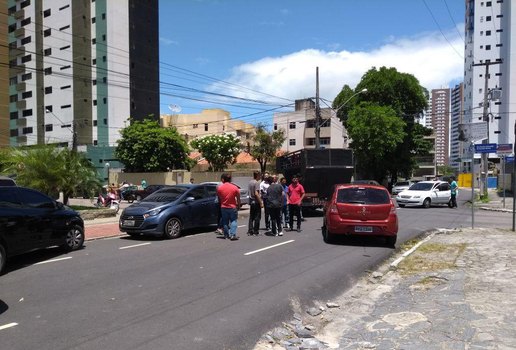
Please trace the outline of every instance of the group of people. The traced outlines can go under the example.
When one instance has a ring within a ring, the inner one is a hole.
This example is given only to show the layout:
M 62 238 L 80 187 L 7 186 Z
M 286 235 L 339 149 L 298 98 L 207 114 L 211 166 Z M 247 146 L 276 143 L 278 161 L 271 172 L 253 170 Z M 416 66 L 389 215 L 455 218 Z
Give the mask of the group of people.
M 278 175 L 262 174 L 258 171 L 254 171 L 253 178 L 248 185 L 250 204 L 250 209 L 247 235 L 259 235 L 262 212 L 263 208 L 266 233 L 276 236 L 283 236 L 283 228 L 294 232 L 294 216 L 296 219 L 296 230 L 300 233 L 302 218 L 301 204 L 305 194 L 304 187 L 300 184 L 298 175 L 293 177 L 289 186 L 285 178 L 278 179 Z M 240 205 L 240 191 L 238 187 L 231 183 L 231 175 L 226 173 L 221 176 L 222 184 L 217 187 L 217 197 L 220 207 L 219 229 L 215 232 L 232 240 L 239 239 L 236 233 L 237 225 L 238 209 Z

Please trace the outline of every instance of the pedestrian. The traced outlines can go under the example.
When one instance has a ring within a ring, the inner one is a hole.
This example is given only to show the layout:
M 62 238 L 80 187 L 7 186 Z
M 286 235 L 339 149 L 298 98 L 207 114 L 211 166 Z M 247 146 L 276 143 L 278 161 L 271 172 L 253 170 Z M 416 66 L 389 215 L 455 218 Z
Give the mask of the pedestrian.
M 294 214 L 296 217 L 297 227 L 297 231 L 300 232 L 301 230 L 301 204 L 304 197 L 305 193 L 303 186 L 299 183 L 297 174 L 292 177 L 292 182 L 288 189 L 289 205 L 288 203 L 289 209 L 289 227 L 292 232 L 293 230 L 293 222 Z
M 458 208 L 456 199 L 458 194 L 458 186 L 454 176 L 452 176 L 451 178 L 450 176 L 450 181 L 451 199 L 451 208 Z
M 288 187 L 287 183 L 286 178 L 282 177 L 280 180 L 280 183 L 283 188 L 284 194 L 282 206 L 281 210 L 282 226 L 284 228 L 288 228 L 289 217 L 288 204 Z
M 191 184 L 194 184 L 194 178 L 191 178 L 190 181 Z
M 282 185 L 277 182 L 277 176 L 273 176 L 271 183 L 267 190 L 267 194 L 271 225 L 271 231 L 267 231 L 275 236 L 281 236 L 283 235 L 281 223 L 281 210 L 283 203 L 285 195 Z
M 217 224 L 217 228 L 215 231 L 216 234 L 221 236 L 224 235 L 223 225 L 222 221 L 222 217 L 221 204 L 217 195 L 216 197 L 215 195 L 215 202 L 217 205 L 218 211 Z M 218 189 L 222 183 L 222 175 L 221 177 L 221 182 L 217 185 L 216 189 L 218 192 Z
M 231 241 L 240 239 L 237 235 L 237 227 L 238 209 L 241 205 L 240 200 L 240 191 L 238 187 L 231 183 L 231 174 L 225 173 L 221 175 L 222 184 L 217 189 L 217 194 L 221 207 L 222 221 L 224 233 L 224 237 L 229 238 Z
M 261 178 L 261 173 L 258 171 L 253 171 L 253 179 L 249 183 L 248 187 L 248 191 L 250 199 L 250 207 L 248 229 L 248 235 L 259 235 L 259 227 L 261 219 L 261 208 L 263 208 L 263 202 L 261 198 L 260 189 L 260 185 L 259 181 Z
M 145 190 L 147 186 L 147 183 L 145 179 L 142 179 L 141 184 L 142 189 Z
M 267 190 L 270 185 L 271 179 L 269 173 L 266 173 L 266 175 L 263 179 L 263 180 L 260 184 L 260 194 L 263 202 L 264 214 L 266 230 L 269 231 L 270 229 L 270 216 L 268 207 Z

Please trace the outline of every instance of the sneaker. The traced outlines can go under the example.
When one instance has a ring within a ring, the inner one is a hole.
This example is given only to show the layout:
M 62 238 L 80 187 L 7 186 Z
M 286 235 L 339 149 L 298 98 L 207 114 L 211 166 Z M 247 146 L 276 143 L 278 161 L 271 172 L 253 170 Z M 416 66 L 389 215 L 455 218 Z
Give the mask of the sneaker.
M 224 235 L 224 233 L 222 229 L 219 228 L 215 230 L 215 234 L 220 235 Z
M 280 231 L 278 234 L 278 236 L 283 236 L 283 231 Z
M 238 240 L 240 238 L 237 236 L 231 236 L 230 239 L 232 241 Z

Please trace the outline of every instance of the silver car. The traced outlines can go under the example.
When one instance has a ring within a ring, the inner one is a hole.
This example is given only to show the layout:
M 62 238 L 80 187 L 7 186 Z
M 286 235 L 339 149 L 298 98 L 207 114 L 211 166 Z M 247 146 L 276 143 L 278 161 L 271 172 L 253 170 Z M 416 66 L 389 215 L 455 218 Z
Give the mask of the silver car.
M 397 194 L 410 188 L 410 187 L 415 183 L 409 180 L 404 180 L 406 181 L 398 181 L 392 188 L 392 195 L 397 195 Z

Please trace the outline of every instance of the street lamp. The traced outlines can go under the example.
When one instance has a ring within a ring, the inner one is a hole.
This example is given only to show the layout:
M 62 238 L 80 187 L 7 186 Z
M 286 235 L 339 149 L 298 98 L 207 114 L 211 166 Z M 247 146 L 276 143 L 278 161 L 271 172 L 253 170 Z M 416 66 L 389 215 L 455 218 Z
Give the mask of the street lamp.
M 352 98 L 361 93 L 364 93 L 368 91 L 367 88 L 365 88 L 357 92 L 351 96 L 342 104 L 337 108 L 332 110 L 335 112 L 333 113 L 337 114 L 337 112 L 349 102 Z
M 110 164 L 111 163 L 107 162 L 106 161 L 105 166 L 107 170 L 107 184 L 109 188 L 109 180 L 110 168 Z

